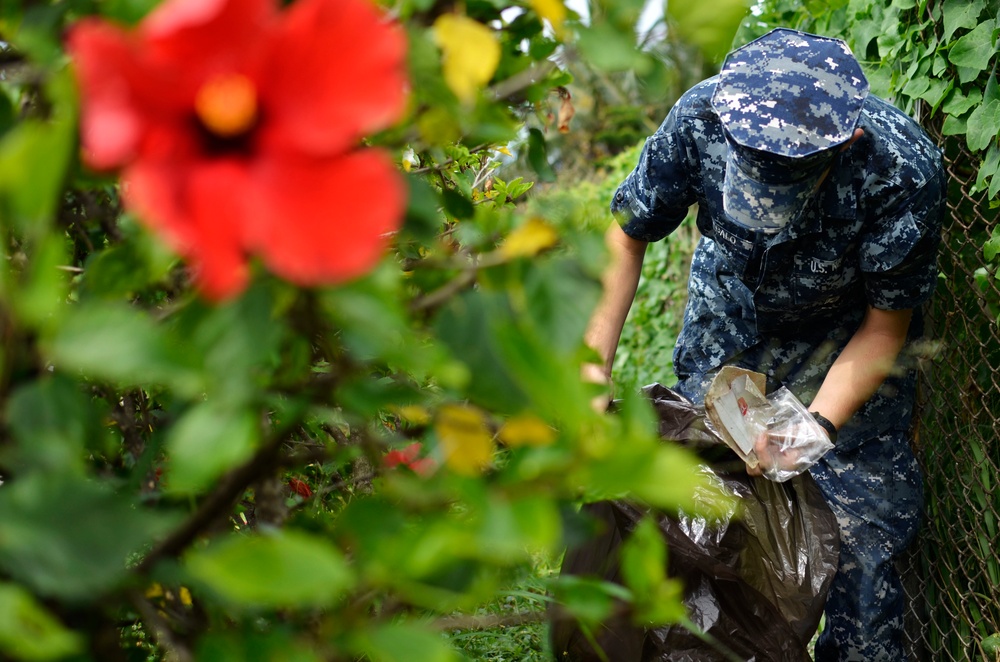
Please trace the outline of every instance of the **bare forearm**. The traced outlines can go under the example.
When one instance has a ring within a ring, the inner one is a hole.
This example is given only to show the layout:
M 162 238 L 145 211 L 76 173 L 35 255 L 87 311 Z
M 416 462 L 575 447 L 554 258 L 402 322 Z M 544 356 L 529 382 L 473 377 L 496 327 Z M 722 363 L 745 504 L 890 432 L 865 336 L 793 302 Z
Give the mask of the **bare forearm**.
M 641 272 L 646 243 L 630 238 L 625 234 L 615 222 L 605 235 L 610 255 L 610 261 L 602 279 L 603 283 L 603 293 L 601 299 L 592 316 L 585 335 L 585 342 L 598 352 L 603 361 L 604 374 L 609 376 L 624 323 L 634 298 Z
M 861 325 L 832 366 L 809 409 L 819 412 L 839 428 L 874 394 L 892 371 L 899 353 L 904 345 L 912 311 L 885 311 L 869 308 Z

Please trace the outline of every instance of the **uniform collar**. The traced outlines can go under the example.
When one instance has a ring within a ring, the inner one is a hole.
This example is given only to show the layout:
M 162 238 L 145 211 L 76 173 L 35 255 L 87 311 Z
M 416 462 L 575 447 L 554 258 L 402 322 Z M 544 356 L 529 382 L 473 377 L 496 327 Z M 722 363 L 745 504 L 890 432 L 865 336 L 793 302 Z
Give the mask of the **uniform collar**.
M 790 241 L 805 236 L 822 233 L 836 219 L 851 219 L 857 214 L 857 200 L 852 176 L 856 166 L 849 150 L 837 156 L 829 172 L 816 195 L 808 202 L 802 213 L 796 220 L 785 227 L 768 241 L 768 246 Z

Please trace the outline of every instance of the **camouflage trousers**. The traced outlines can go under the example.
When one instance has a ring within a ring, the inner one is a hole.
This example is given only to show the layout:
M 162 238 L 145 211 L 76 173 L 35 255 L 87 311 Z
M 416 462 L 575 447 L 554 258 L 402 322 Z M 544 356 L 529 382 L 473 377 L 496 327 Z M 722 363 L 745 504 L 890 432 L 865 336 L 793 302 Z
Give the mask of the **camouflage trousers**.
M 898 662 L 907 660 L 904 639 L 905 596 L 894 563 L 913 541 L 919 527 L 923 505 L 922 475 L 905 430 L 891 430 L 852 449 L 831 451 L 810 470 L 839 522 L 841 538 L 839 569 L 830 589 L 825 615 L 825 627 L 817 643 L 815 662 Z

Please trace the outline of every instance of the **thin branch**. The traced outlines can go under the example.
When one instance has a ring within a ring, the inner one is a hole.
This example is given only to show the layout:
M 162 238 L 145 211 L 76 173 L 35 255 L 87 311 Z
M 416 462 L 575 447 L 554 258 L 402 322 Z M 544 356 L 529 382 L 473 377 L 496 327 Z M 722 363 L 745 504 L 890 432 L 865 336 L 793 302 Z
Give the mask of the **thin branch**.
M 528 612 L 516 612 L 512 614 L 502 614 L 470 615 L 466 614 L 450 616 L 438 619 L 430 624 L 434 629 L 443 631 L 460 630 L 483 630 L 501 627 L 512 627 L 545 621 L 550 617 L 546 611 L 530 611 Z
M 149 572 L 159 561 L 178 555 L 192 543 L 202 531 L 219 518 L 251 483 L 274 468 L 285 436 L 277 434 L 247 462 L 231 471 L 220 480 L 215 489 L 189 518 L 167 538 L 149 553 L 136 567 L 136 573 L 143 574 Z
M 434 171 L 436 172 L 440 172 L 446 169 L 456 161 L 456 157 L 451 157 L 442 162 L 432 165 L 410 170 L 409 174 L 423 174 Z M 485 150 L 491 147 L 491 144 L 484 143 L 468 149 L 470 155 Z
M 537 62 L 507 79 L 496 84 L 486 91 L 494 101 L 504 100 L 527 88 L 543 79 L 556 67 L 556 63 L 551 60 L 546 60 L 541 62 Z
M 169 662 L 192 662 L 193 657 L 190 651 L 181 643 L 177 640 L 167 622 L 146 598 L 134 590 L 129 592 L 130 601 L 140 614 L 145 625 L 151 629 L 151 634 L 158 646 L 164 650 L 164 661 Z
M 462 290 L 472 285 L 476 280 L 478 271 L 477 268 L 471 268 L 462 272 L 455 278 L 436 290 L 413 300 L 410 306 L 411 312 L 416 312 L 426 310 L 435 307 L 439 305 Z

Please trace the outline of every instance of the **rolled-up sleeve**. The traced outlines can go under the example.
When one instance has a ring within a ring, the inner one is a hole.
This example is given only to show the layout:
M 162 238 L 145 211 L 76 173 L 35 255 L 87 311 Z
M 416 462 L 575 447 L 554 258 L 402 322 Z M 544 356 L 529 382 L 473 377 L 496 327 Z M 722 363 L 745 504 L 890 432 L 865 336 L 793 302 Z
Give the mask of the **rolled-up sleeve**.
M 945 208 L 944 172 L 940 170 L 911 196 L 881 213 L 870 230 L 862 238 L 860 248 L 860 267 L 864 274 L 867 299 L 874 308 L 885 310 L 899 310 L 917 307 L 931 297 L 937 281 L 937 259 L 941 236 L 941 223 Z
M 678 127 L 676 105 L 661 126 L 644 144 L 637 165 L 615 192 L 610 209 L 626 234 L 635 239 L 646 241 L 658 241 L 674 231 L 686 216 L 688 208 L 696 199 L 691 189 L 691 173 Z

